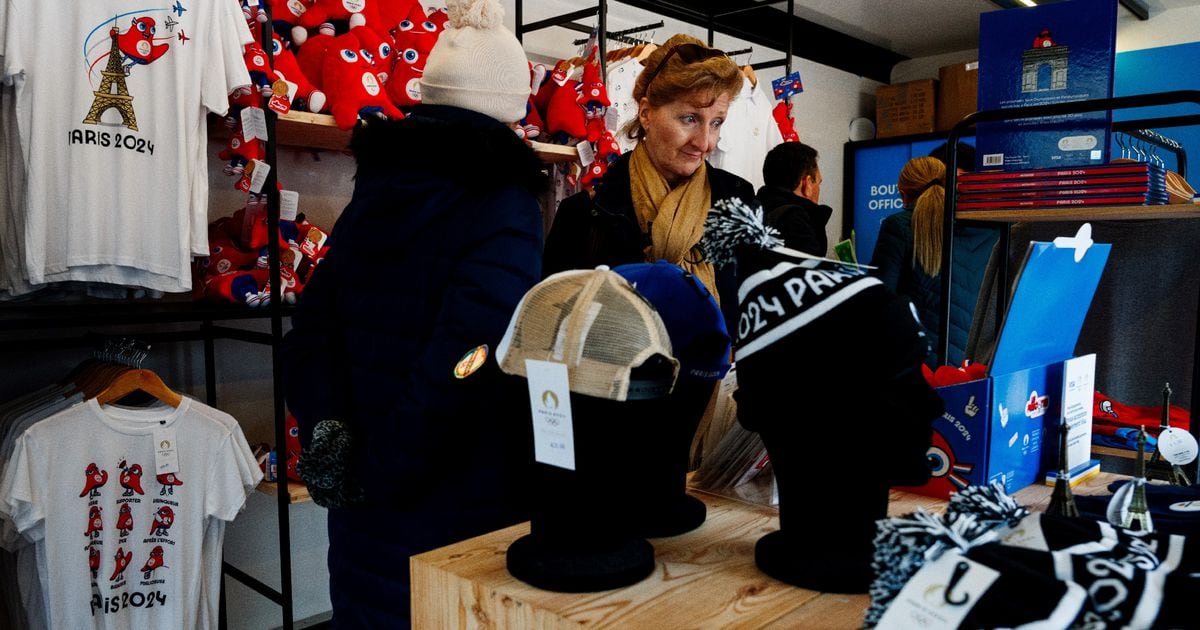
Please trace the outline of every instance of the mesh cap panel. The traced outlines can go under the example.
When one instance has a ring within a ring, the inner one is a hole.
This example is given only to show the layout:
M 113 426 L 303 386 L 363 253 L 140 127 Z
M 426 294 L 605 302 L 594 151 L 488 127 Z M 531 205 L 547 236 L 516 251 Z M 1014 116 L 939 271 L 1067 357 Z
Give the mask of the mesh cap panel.
M 508 374 L 526 376 L 525 361 L 529 359 L 559 362 L 567 365 L 571 392 L 620 401 L 652 392 L 668 393 L 678 371 L 678 362 L 673 358 L 669 337 L 661 320 L 653 307 L 620 276 L 604 268 L 588 271 L 566 271 L 549 277 L 528 291 L 517 308 L 497 352 L 501 369 Z M 674 369 L 664 387 L 635 386 L 631 395 L 631 372 L 655 354 L 669 359 Z

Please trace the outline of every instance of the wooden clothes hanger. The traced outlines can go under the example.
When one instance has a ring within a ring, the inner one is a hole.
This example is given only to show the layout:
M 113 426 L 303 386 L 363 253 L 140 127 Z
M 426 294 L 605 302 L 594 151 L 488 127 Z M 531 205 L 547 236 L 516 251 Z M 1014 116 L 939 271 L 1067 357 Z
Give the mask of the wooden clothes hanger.
M 741 69 L 743 73 L 751 82 L 751 86 L 756 88 L 758 80 L 755 73 L 754 68 L 750 65 L 743 65 Z
M 182 401 L 182 396 L 166 386 L 159 376 L 150 370 L 142 368 L 130 368 L 118 376 L 100 393 L 95 398 L 100 405 L 108 404 L 116 401 L 135 391 L 142 391 L 173 407 L 178 407 Z
M 646 43 L 640 52 L 635 55 L 635 59 L 640 62 L 645 60 L 652 53 L 659 47 L 653 43 Z

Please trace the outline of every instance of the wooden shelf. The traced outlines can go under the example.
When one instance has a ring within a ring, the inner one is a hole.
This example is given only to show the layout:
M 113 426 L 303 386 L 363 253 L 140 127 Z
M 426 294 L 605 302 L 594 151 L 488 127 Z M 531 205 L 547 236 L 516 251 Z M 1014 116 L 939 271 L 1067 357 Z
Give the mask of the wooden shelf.
M 579 157 L 577 149 L 573 146 L 550 144 L 533 141 L 530 141 L 530 145 L 543 161 L 547 163 L 570 162 L 578 161 Z
M 289 503 L 293 504 L 311 501 L 311 497 L 306 486 L 304 484 L 289 480 L 288 487 Z M 278 486 L 277 482 L 269 481 L 263 481 L 258 485 L 257 489 L 264 494 L 274 497 L 278 495 Z
M 291 111 L 277 117 L 276 134 L 279 145 L 339 151 L 348 151 L 351 134 L 351 130 L 343 130 L 337 127 L 332 116 L 299 111 Z M 572 162 L 579 159 L 577 150 L 572 146 L 550 144 L 530 141 L 530 145 L 545 163 Z M 230 134 L 220 117 L 211 116 L 209 127 L 210 138 L 227 139 Z
M 278 117 L 276 125 L 276 136 L 280 145 L 343 151 L 348 151 L 351 131 L 338 128 L 331 115 L 291 111 Z
M 1172 219 L 1200 218 L 1200 204 L 1111 206 L 1079 206 L 1052 208 L 1025 208 L 974 210 L 956 210 L 955 217 L 959 220 L 969 220 L 1007 222 L 1037 222 L 1123 220 Z

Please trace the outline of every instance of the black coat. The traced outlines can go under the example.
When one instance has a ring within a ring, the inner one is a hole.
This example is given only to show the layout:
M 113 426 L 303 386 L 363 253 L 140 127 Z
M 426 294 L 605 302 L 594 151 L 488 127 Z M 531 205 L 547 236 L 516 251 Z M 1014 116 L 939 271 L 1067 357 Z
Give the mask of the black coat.
M 765 223 L 779 231 L 786 247 L 816 256 L 827 256 L 828 240 L 825 229 L 833 211 L 831 207 L 815 203 L 788 190 L 773 186 L 763 186 L 758 190 L 757 197 L 763 207 Z
M 330 254 L 319 264 L 298 305 L 285 344 L 287 403 L 300 425 L 302 442 L 308 447 L 314 423 L 330 417 L 348 422 L 356 441 L 351 471 L 366 493 L 366 505 L 330 510 L 330 570 L 336 622 L 351 627 L 396 627 L 408 621 L 408 556 L 525 519 L 518 494 L 522 472 L 531 458 L 527 398 L 523 384 L 501 374 L 493 357 L 474 375 L 455 379 L 454 368 L 464 354 L 485 343 L 493 354 L 519 301 L 541 276 L 542 216 L 535 195 L 546 183 L 540 160 L 510 129 L 483 115 L 449 106 L 417 106 L 404 121 L 373 122 L 353 135 L 352 146 L 358 163 L 353 196 L 332 231 Z
M 914 262 L 914 242 L 911 208 L 883 218 L 871 263 L 877 269 L 873 272 L 889 288 L 912 302 L 929 337 L 931 352 L 925 362 L 932 367 L 937 368 L 936 354 L 940 337 L 941 276 L 930 276 Z M 953 283 L 947 364 L 959 366 L 964 358 L 977 300 L 989 258 L 999 239 L 999 233 L 995 228 L 955 225 Z
M 570 269 L 590 269 L 602 264 L 611 266 L 645 262 L 645 247 L 649 245 L 649 237 L 641 232 L 633 204 L 629 168 L 629 155 L 625 154 L 610 166 L 594 198 L 583 192 L 565 199 L 559 206 L 546 241 L 542 272 L 547 275 Z M 712 202 L 737 197 L 749 204 L 754 200 L 752 184 L 735 175 L 708 165 L 708 173 Z M 737 328 L 737 285 L 733 265 L 716 268 L 716 283 L 728 329 L 732 334 Z

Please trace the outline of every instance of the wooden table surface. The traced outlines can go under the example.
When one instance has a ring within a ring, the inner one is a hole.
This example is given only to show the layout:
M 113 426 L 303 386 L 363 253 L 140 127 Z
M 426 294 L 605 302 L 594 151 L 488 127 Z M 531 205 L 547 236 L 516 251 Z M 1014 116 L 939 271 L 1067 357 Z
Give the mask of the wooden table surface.
M 693 493 L 708 505 L 707 520 L 700 528 L 675 537 L 651 539 L 656 551 L 656 570 L 650 577 L 626 588 L 586 594 L 558 593 L 538 589 L 513 578 L 505 568 L 507 547 L 530 530 L 527 522 L 412 557 L 411 563 L 414 628 L 578 628 L 583 627 L 658 628 L 797 628 L 848 629 L 861 627 L 869 596 L 826 594 L 787 585 L 760 572 L 754 564 L 754 544 L 761 536 L 779 528 L 776 509 L 700 492 Z M 945 501 L 893 490 L 888 515 L 908 514 L 920 507 L 935 513 L 944 510 Z M 1049 501 L 1051 488 L 1035 484 L 1016 493 L 1017 500 L 1035 510 L 1044 510 Z M 1075 488 L 1077 494 L 1102 493 L 1115 476 L 1104 472 Z

